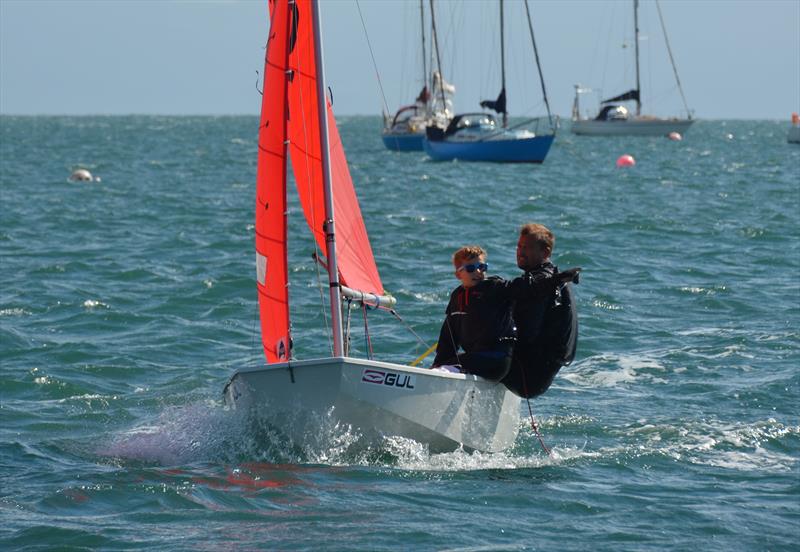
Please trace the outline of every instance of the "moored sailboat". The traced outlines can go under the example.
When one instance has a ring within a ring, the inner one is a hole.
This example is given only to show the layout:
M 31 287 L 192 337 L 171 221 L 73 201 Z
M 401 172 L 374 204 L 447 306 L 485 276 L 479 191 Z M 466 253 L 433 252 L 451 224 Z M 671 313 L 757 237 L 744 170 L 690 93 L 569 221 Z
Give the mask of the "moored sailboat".
M 382 133 L 382 140 L 387 149 L 399 151 L 422 151 L 426 126 L 433 125 L 446 126 L 452 117 L 452 99 L 455 92 L 455 87 L 443 79 L 439 71 L 432 72 L 429 77 L 427 66 L 427 56 L 425 39 L 426 29 L 424 6 L 424 0 L 419 0 L 421 28 L 420 36 L 421 40 L 423 87 L 413 104 L 400 107 L 392 118 L 384 111 L 384 127 Z M 435 25 L 432 25 L 431 35 L 433 39 L 434 47 L 438 49 L 438 41 Z M 430 0 L 431 21 L 435 21 L 433 0 Z
M 545 120 L 541 118 L 530 119 L 508 128 L 508 120 L 505 69 L 505 52 L 504 1 L 499 0 L 500 15 L 501 90 L 497 99 L 492 101 L 485 100 L 480 103 L 481 107 L 493 110 L 502 116 L 502 122 L 500 126 L 493 114 L 485 112 L 456 115 L 446 127 L 433 125 L 428 127 L 423 145 L 426 152 L 432 159 L 441 161 L 457 159 L 471 161 L 542 163 L 545 159 L 555 137 L 556 125 L 550 110 L 536 44 L 527 0 L 525 4 L 528 25 L 535 58 L 541 84 L 543 97 L 548 115 L 546 121 L 550 124 L 544 132 L 539 131 Z
M 223 391 L 227 405 L 270 418 L 293 442 L 301 442 L 316 431 L 320 418 L 348 425 L 365 437 L 401 436 L 427 444 L 431 451 L 453 450 L 461 445 L 470 450 L 497 451 L 511 446 L 517 436 L 520 400 L 503 386 L 471 375 L 442 372 L 348 356 L 342 318 L 342 300 L 385 308 L 392 308 L 395 300 L 385 294 L 362 218 L 330 103 L 326 99 L 319 11 L 317 0 L 276 0 L 271 3 L 271 23 L 265 63 L 265 80 L 259 134 L 256 203 L 256 268 L 262 342 L 267 364 L 235 372 Z M 330 294 L 332 346 L 331 357 L 303 360 L 294 359 L 288 291 L 287 222 L 286 200 L 289 153 L 305 218 L 319 248 L 325 252 Z
M 673 132 L 684 134 L 694 122 L 687 104 L 685 98 L 669 44 L 658 1 L 656 2 L 664 36 L 677 85 L 687 113 L 687 118 L 661 118 L 642 114 L 639 53 L 639 25 L 638 20 L 639 0 L 633 0 L 635 61 L 635 88 L 602 101 L 598 114 L 592 118 L 581 117 L 580 96 L 593 90 L 576 84 L 572 113 L 572 133 L 580 135 L 622 135 L 645 136 L 665 136 Z M 635 102 L 635 114 L 631 114 L 622 102 Z

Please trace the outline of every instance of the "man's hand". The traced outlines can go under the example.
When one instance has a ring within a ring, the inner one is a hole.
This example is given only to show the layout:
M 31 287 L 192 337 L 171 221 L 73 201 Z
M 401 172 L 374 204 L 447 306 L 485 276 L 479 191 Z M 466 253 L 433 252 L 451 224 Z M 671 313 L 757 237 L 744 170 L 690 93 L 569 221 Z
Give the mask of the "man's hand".
M 570 281 L 576 284 L 580 283 L 579 282 L 579 275 L 583 268 L 578 267 L 574 267 L 563 271 L 559 271 L 555 276 L 559 282 L 568 282 Z

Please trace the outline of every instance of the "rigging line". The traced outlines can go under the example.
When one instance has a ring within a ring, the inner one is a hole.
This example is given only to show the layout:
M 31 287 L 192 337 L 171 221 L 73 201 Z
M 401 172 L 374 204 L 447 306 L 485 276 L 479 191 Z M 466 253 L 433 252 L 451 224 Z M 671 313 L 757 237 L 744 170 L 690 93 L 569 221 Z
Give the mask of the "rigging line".
M 362 303 L 362 309 L 364 320 L 365 338 L 367 346 L 368 359 L 372 361 L 374 357 L 374 353 L 370 336 L 367 317 L 367 311 L 366 304 Z
M 460 355 L 458 351 L 458 347 L 455 342 L 452 330 L 449 319 L 449 313 L 446 313 L 445 320 L 446 325 L 447 323 L 448 332 L 452 346 L 453 346 L 454 353 L 458 362 L 460 366 L 461 364 Z
M 349 357 L 350 347 L 350 333 L 351 323 L 352 301 L 350 298 L 346 298 L 347 306 L 346 328 L 343 341 L 344 343 L 344 355 Z
M 429 346 L 413 329 L 394 309 L 390 309 L 390 313 L 396 317 L 417 339 L 422 345 L 428 348 Z
M 677 69 L 669 42 L 667 33 L 661 10 L 659 1 L 656 0 L 656 5 L 667 49 L 681 97 L 689 119 L 691 119 L 691 114 L 682 87 L 678 74 Z
M 359 1 L 355 0 L 367 43 L 369 49 L 376 75 L 383 102 L 383 106 L 387 113 L 390 113 L 384 90 L 371 44 L 361 10 Z
M 257 79 L 255 85 L 257 91 L 262 97 L 263 95 L 263 85 L 262 83 L 262 88 L 261 90 L 258 88 L 260 76 L 260 74 L 258 70 L 256 70 L 257 75 Z
M 529 0 L 525 0 L 525 7 L 527 16 L 527 20 L 533 46 L 535 57 L 540 79 L 544 101 L 548 114 L 548 118 L 552 129 L 553 126 L 553 121 L 549 103 L 547 96 L 544 79 L 539 56 L 538 50 L 534 36 L 528 1 Z

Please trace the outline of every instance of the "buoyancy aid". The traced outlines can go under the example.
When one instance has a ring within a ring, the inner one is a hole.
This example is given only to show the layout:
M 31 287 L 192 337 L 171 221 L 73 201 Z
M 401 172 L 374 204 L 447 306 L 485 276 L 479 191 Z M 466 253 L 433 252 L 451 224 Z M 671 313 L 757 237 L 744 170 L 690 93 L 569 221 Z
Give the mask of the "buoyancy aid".
M 521 397 L 531 397 L 543 393 L 549 386 L 560 368 L 572 362 L 576 353 L 578 333 L 578 321 L 576 305 L 572 288 L 570 283 L 562 283 L 544 300 L 518 301 L 514 305 L 513 316 L 517 327 L 518 339 L 514 352 L 511 370 L 503 381 L 510 390 Z M 519 277 L 525 280 L 540 281 L 554 277 L 558 270 L 552 263 L 547 262 Z

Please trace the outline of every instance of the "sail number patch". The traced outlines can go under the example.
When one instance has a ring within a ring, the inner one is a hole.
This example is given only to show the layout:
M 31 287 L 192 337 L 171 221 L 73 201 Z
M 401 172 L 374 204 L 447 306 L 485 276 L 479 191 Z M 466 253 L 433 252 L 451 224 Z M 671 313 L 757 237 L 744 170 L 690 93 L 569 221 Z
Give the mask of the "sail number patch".
M 415 385 L 415 376 L 408 374 L 402 374 L 386 371 L 382 371 L 371 369 L 363 369 L 361 382 L 401 388 L 414 389 Z

